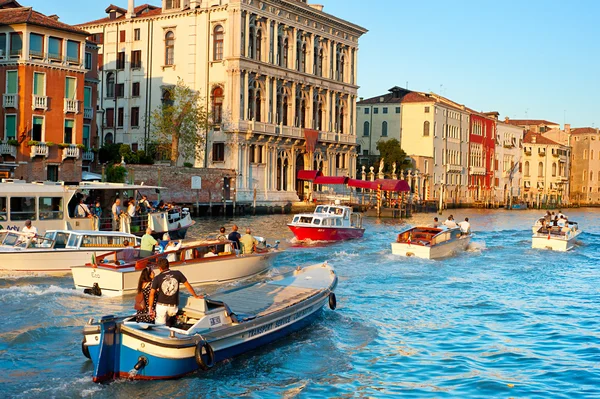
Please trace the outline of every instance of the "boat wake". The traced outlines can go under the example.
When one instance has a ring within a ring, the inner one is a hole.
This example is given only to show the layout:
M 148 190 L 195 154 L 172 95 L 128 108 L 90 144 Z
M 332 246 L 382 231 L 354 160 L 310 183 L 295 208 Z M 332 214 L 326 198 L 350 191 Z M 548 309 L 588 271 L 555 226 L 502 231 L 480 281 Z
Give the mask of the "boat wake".
M 485 241 L 477 242 L 471 241 L 468 246 L 466 250 L 468 252 L 473 252 L 480 253 L 485 250 L 487 249 L 487 247 Z
M 48 287 L 32 285 L 25 285 L 21 286 L 13 286 L 6 288 L 0 288 L 0 296 L 3 300 L 26 297 L 40 296 L 60 294 L 81 297 L 85 296 L 84 293 L 72 288 L 65 288 L 54 285 L 46 286 Z
M 302 240 L 298 240 L 295 236 L 291 239 L 287 241 L 294 247 L 315 247 L 324 246 L 330 243 L 329 241 L 322 241 L 316 240 L 314 241 L 310 239 Z

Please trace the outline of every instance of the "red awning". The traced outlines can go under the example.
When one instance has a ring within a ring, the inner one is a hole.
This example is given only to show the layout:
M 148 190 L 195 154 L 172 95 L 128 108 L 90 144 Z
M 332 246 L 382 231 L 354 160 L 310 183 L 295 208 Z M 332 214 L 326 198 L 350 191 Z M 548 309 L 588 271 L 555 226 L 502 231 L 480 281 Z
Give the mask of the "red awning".
M 406 192 L 410 191 L 410 187 L 405 180 L 383 179 L 378 179 L 373 182 L 376 189 L 378 185 L 381 185 L 381 190 L 385 191 Z
M 347 183 L 348 179 L 347 177 L 339 176 L 319 176 L 314 180 L 313 184 L 328 185 L 343 185 Z
M 354 187 L 366 189 L 376 189 L 376 185 L 374 188 L 373 184 L 374 182 L 356 179 L 349 179 L 347 183 L 349 187 Z
M 320 171 L 312 170 L 299 170 L 297 178 L 300 180 L 305 180 L 312 181 L 316 179 L 317 177 L 321 176 L 321 172 Z

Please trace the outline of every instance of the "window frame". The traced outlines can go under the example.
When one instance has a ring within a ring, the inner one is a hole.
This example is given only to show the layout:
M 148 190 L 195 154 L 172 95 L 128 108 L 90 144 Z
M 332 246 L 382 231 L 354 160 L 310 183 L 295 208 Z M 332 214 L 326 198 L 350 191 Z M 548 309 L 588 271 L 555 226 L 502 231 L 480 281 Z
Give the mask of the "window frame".
M 172 30 L 168 30 L 164 36 L 164 66 L 171 66 L 175 65 L 174 58 L 175 36 L 175 32 Z

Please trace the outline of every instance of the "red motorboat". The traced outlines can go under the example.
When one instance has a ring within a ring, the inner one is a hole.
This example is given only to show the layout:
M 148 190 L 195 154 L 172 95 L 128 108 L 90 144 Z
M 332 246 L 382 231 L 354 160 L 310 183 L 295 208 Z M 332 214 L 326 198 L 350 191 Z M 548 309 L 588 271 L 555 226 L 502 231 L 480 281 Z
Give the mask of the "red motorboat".
M 334 205 L 318 205 L 313 213 L 305 213 L 295 215 L 292 222 L 287 225 L 298 240 L 302 241 L 306 240 L 319 241 L 338 241 L 363 237 L 364 229 L 362 226 L 362 214 L 354 213 L 351 207 L 336 204 Z

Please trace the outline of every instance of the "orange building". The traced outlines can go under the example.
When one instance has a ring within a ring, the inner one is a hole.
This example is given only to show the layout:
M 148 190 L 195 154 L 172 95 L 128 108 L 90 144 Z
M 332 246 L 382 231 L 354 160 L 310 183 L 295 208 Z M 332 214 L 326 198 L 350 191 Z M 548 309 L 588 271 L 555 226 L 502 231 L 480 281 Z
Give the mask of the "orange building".
M 0 87 L 2 91 L 2 107 L 0 111 L 0 155 L 4 168 L 0 172 L 7 176 L 10 169 L 14 170 L 12 176 L 30 181 L 42 180 L 80 182 L 83 168 L 88 168 L 95 158 L 91 148 L 97 145 L 96 111 L 98 74 L 97 69 L 97 48 L 95 44 L 86 41 L 87 32 L 59 21 L 57 16 L 46 16 L 28 7 L 23 7 L 14 0 L 0 1 Z

